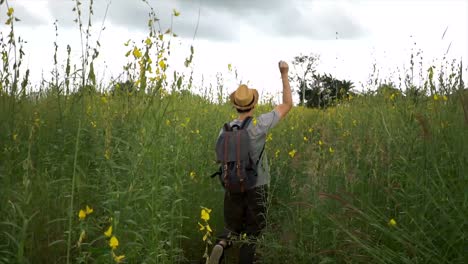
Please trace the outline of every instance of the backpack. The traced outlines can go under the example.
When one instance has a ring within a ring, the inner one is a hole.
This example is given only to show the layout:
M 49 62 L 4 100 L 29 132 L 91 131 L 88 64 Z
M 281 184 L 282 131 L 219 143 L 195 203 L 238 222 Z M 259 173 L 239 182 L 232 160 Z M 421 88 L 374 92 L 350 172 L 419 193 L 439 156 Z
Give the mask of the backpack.
M 222 186 L 228 191 L 234 193 L 244 192 L 254 187 L 257 181 L 257 167 L 263 151 L 263 148 L 258 159 L 255 163 L 252 156 L 253 152 L 250 143 L 250 137 L 246 129 L 251 121 L 252 117 L 247 117 L 240 126 L 236 124 L 232 126 L 228 123 L 224 124 L 222 132 L 218 139 L 216 146 L 216 150 L 217 162 L 221 164 L 219 171 L 213 174 L 211 177 L 218 175 Z

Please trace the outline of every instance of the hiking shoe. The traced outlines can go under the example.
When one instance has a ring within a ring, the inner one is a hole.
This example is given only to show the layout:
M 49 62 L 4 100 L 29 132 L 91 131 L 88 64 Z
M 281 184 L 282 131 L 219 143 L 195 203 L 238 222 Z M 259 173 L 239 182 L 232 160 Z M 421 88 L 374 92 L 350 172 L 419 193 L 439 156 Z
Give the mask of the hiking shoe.
M 220 261 L 222 257 L 224 249 L 222 245 L 218 244 L 217 244 L 213 247 L 210 258 L 208 263 L 211 264 L 219 264 Z

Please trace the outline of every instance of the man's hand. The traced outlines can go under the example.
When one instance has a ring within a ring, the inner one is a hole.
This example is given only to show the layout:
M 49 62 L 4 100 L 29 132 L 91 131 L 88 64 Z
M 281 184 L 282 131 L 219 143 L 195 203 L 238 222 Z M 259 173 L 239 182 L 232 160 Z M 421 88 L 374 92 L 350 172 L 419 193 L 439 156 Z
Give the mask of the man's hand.
M 288 73 L 289 66 L 288 65 L 285 61 L 280 61 L 279 64 L 279 69 L 281 74 L 283 75 L 287 75 Z

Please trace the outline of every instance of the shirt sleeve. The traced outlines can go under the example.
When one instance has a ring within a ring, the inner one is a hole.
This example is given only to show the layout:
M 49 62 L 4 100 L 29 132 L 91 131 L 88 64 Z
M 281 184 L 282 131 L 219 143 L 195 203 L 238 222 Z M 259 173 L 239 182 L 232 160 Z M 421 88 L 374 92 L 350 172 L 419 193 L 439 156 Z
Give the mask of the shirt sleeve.
M 280 116 L 276 109 L 268 113 L 263 114 L 258 117 L 256 126 L 257 128 L 257 133 L 262 134 L 267 134 L 269 130 L 276 126 L 280 120 Z

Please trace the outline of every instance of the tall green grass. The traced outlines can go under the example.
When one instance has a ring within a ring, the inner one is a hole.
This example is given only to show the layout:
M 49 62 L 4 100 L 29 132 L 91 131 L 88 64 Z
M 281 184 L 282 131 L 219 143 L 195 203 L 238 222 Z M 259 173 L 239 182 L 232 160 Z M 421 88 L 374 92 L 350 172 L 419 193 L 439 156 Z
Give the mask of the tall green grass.
M 115 256 L 124 255 L 127 263 L 199 263 L 205 251 L 204 231 L 199 230 L 201 206 L 212 209 L 209 223 L 215 234 L 222 230 L 222 189 L 217 181 L 207 177 L 218 168 L 214 161 L 214 145 L 221 125 L 235 114 L 228 103 L 214 103 L 209 99 L 191 93 L 191 77 L 173 71 L 173 80 L 163 77 L 170 72 L 166 64 L 171 42 L 150 24 L 148 39 L 141 44 L 129 44 L 129 62 L 125 69 L 129 82 L 119 82 L 111 92 L 96 84 L 92 59 L 83 59 L 83 71 L 70 71 L 70 61 L 39 94 L 31 90 L 27 72 L 20 67 L 21 42 L 14 36 L 1 40 L 3 63 L 0 88 L 0 263 L 113 263 Z M 268 207 L 268 225 L 259 242 L 259 254 L 265 263 L 466 263 L 466 223 L 468 162 L 467 103 L 461 80 L 461 69 L 443 74 L 430 97 L 423 94 L 363 94 L 325 110 L 294 108 L 290 115 L 269 134 L 266 154 L 270 162 L 272 179 Z M 105 234 L 110 226 L 119 244 L 113 251 Z M 272 110 L 273 105 L 265 104 L 258 107 L 257 114 Z M 87 206 L 94 210 L 80 219 L 79 214 Z M 235 255 L 228 252 L 227 263 L 234 263 Z M 428 72 L 427 83 L 434 84 L 433 76 Z M 193 49 L 185 62 L 190 67 Z

